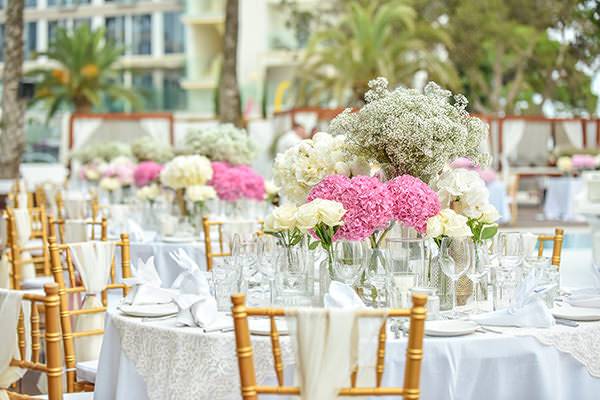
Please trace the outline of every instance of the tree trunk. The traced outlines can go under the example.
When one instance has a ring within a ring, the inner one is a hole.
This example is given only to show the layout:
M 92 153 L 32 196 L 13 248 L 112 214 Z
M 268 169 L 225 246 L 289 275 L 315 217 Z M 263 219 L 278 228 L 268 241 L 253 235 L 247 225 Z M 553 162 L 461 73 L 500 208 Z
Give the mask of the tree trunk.
M 237 78 L 237 51 L 238 39 L 239 17 L 239 0 L 227 0 L 226 6 L 223 57 L 220 86 L 219 84 L 219 106 L 220 122 L 232 123 L 240 128 L 243 124 L 241 112 L 241 101 Z
M 5 32 L 5 42 L 2 101 L 2 124 L 0 128 L 0 179 L 10 179 L 18 177 L 21 158 L 25 147 L 24 120 L 26 101 L 18 98 L 18 84 L 22 77 L 23 53 L 23 18 L 24 0 L 9 0 L 6 9 Z

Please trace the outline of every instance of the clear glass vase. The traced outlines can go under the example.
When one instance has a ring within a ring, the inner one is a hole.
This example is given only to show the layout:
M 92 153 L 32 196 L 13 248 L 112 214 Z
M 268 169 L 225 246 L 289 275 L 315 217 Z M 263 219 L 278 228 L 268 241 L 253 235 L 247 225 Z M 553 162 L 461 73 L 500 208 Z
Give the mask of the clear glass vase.
M 313 291 L 311 287 L 312 283 L 311 276 L 309 269 L 313 264 L 310 262 L 311 258 L 308 253 L 306 244 L 303 242 L 295 246 L 280 246 L 275 260 L 276 266 L 276 294 L 277 302 L 283 305 L 310 305 L 312 301 L 312 295 Z
M 366 253 L 366 265 L 364 270 L 355 286 L 358 294 L 367 306 L 377 308 L 382 308 L 390 306 L 391 279 L 388 262 L 384 251 L 379 248 L 369 248 Z

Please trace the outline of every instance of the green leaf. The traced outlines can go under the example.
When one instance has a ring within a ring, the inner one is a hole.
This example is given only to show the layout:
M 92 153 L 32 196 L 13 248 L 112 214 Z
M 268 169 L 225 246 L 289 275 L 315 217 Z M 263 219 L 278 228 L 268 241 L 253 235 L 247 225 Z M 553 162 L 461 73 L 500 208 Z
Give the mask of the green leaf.
M 320 242 L 319 241 L 315 241 L 309 244 L 309 248 L 310 250 L 314 250 L 319 246 Z
M 498 230 L 498 225 L 496 224 L 488 224 L 482 226 L 478 236 L 480 240 L 487 240 L 492 238 L 497 234 Z

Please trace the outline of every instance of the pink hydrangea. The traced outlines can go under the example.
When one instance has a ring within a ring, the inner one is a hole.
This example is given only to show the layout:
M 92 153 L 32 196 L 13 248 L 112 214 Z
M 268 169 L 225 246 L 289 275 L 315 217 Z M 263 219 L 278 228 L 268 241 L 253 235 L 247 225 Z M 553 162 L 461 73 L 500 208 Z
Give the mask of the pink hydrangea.
M 134 174 L 135 165 L 132 161 L 128 160 L 120 160 L 117 162 L 113 162 L 104 170 L 103 175 L 105 177 L 110 177 L 118 179 L 122 186 L 128 186 L 134 183 L 134 179 L 133 172 Z
M 419 179 L 410 175 L 403 175 L 390 180 L 386 184 L 393 202 L 393 215 L 396 220 L 415 229 L 418 233 L 425 233 L 428 219 L 438 214 L 441 207 L 439 198 L 436 192 L 432 190 L 429 186 Z
M 245 165 L 234 166 L 224 162 L 212 162 L 213 176 L 211 183 L 220 199 L 227 201 L 236 201 L 245 198 L 259 201 L 265 199 L 265 189 L 264 178 L 258 174 L 251 168 Z
M 136 187 L 142 187 L 147 185 L 150 183 L 159 179 L 163 166 L 153 161 L 144 161 L 137 165 L 133 173 L 134 180 Z
M 385 229 L 393 218 L 393 203 L 386 185 L 375 177 L 361 176 L 350 178 L 340 175 L 332 175 L 325 178 L 310 190 L 307 201 L 311 201 L 317 198 L 338 201 L 344 206 L 346 212 L 343 218 L 344 223 L 335 234 L 334 240 L 364 240 L 378 230 Z
M 475 167 L 475 164 L 468 158 L 463 157 L 459 157 L 449 165 L 453 168 L 458 168 L 471 169 Z
M 492 169 L 486 168 L 488 169 L 478 169 L 477 171 L 479 175 L 484 182 L 489 183 L 493 182 L 497 179 L 497 175 L 495 171 Z
M 586 170 L 595 169 L 597 165 L 596 159 L 593 156 L 584 154 L 577 154 L 573 155 L 571 160 L 573 169 L 580 170 Z

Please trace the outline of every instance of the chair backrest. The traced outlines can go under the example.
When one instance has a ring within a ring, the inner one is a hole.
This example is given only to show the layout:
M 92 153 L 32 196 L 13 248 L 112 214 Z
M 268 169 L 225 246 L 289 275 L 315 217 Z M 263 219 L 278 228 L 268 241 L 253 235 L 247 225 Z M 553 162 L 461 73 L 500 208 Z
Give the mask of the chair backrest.
M 247 400 L 256 400 L 258 394 L 281 395 L 299 395 L 302 388 L 295 386 L 285 386 L 283 376 L 283 364 L 281 356 L 281 347 L 275 318 L 290 315 L 293 311 L 276 308 L 248 308 L 245 304 L 245 296 L 241 294 L 232 295 L 232 311 L 234 322 L 237 355 L 240 376 L 242 399 Z M 392 318 L 405 317 L 410 318 L 410 322 L 403 387 L 381 387 L 384 370 L 386 337 L 386 323 L 384 322 L 380 330 L 376 358 L 376 377 L 374 387 L 356 387 L 357 370 L 353 371 L 351 377 L 351 387 L 340 389 L 339 396 L 388 396 L 392 395 L 401 396 L 409 400 L 417 400 L 420 396 L 420 372 L 423 355 L 423 339 L 427 297 L 422 295 L 412 295 L 413 306 L 409 309 L 373 309 L 357 310 L 357 316 L 361 318 Z M 272 352 L 274 361 L 275 374 L 278 382 L 278 386 L 257 386 L 255 368 L 253 358 L 253 350 L 248 323 L 248 316 L 261 316 L 270 318 Z
M 37 264 L 42 266 L 42 272 L 44 276 L 50 276 L 51 272 L 50 259 L 48 247 L 48 228 L 45 207 L 41 206 L 28 209 L 30 218 L 31 232 L 30 239 L 39 239 L 40 245 L 31 245 L 19 243 L 14 209 L 9 207 L 6 211 L 7 215 L 7 244 L 9 251 L 9 257 L 11 268 L 10 274 L 12 288 L 17 289 L 21 289 L 21 267 L 26 264 L 32 263 Z M 21 256 L 26 252 L 33 252 L 38 254 L 26 259 Z
M 539 235 L 538 238 L 539 245 L 538 252 L 538 256 L 542 257 L 544 250 L 544 242 L 553 242 L 553 247 L 551 260 L 551 264 L 555 266 L 560 269 L 561 256 L 563 243 L 564 239 L 564 229 L 560 228 L 555 228 L 554 235 Z
M 225 243 L 231 238 L 226 238 L 224 232 L 224 226 L 231 222 L 215 221 L 208 220 L 208 217 L 203 217 L 203 226 L 207 271 L 211 271 L 215 257 L 226 257 L 231 256 L 231 249 L 230 243 Z M 256 235 L 262 235 L 262 222 L 257 220 L 256 223 Z M 215 240 L 218 244 L 218 250 L 214 250 L 213 247 Z M 237 222 L 233 221 L 230 223 L 233 224 Z
M 75 316 L 105 313 L 108 305 L 108 290 L 122 290 L 123 297 L 128 294 L 128 288 L 126 284 L 117 282 L 114 259 L 111 266 L 110 281 L 101 292 L 102 298 L 102 307 L 80 309 L 70 308 L 69 295 L 76 293 L 85 293 L 85 288 L 78 280 L 76 274 L 69 244 L 57 244 L 55 237 L 49 237 L 49 245 L 53 276 L 59 288 L 61 322 L 65 360 L 67 371 L 67 391 L 71 392 L 75 389 L 76 379 L 75 371 L 76 361 L 74 339 L 84 337 L 103 335 L 104 329 L 98 329 L 74 332 L 71 323 L 71 318 Z M 127 234 L 121 234 L 121 240 L 115 243 L 121 249 L 121 269 L 123 278 L 131 278 L 130 265 L 130 242 Z M 68 278 L 65 282 L 65 272 Z
M 93 219 L 84 221 L 86 225 L 91 227 L 89 240 L 99 240 L 104 241 L 108 240 L 107 225 L 107 218 L 103 215 L 99 221 Z M 65 219 L 61 218 L 55 218 L 51 216 L 48 219 L 48 229 L 51 236 L 57 237 L 60 243 L 65 243 Z M 100 233 L 97 232 L 97 228 L 100 228 Z
M 28 293 L 23 294 L 22 300 L 31 302 L 31 312 L 29 321 L 25 321 L 23 312 L 21 312 L 17 327 L 17 333 L 20 359 L 12 358 L 10 365 L 16 367 L 44 373 L 47 374 L 48 400 L 62 400 L 63 390 L 62 386 L 63 364 L 61 358 L 60 342 L 61 338 L 60 330 L 58 284 L 50 283 L 44 286 L 45 295 Z M 9 398 L 28 399 L 40 398 L 9 392 Z M 27 343 L 26 331 L 25 324 L 30 324 L 30 343 Z M 40 323 L 40 312 L 37 305 L 43 305 L 44 322 Z M 31 357 L 27 360 L 26 353 L 26 346 L 31 346 Z M 45 333 L 45 346 L 41 346 L 42 327 Z M 45 363 L 41 362 L 42 350 L 45 355 Z

